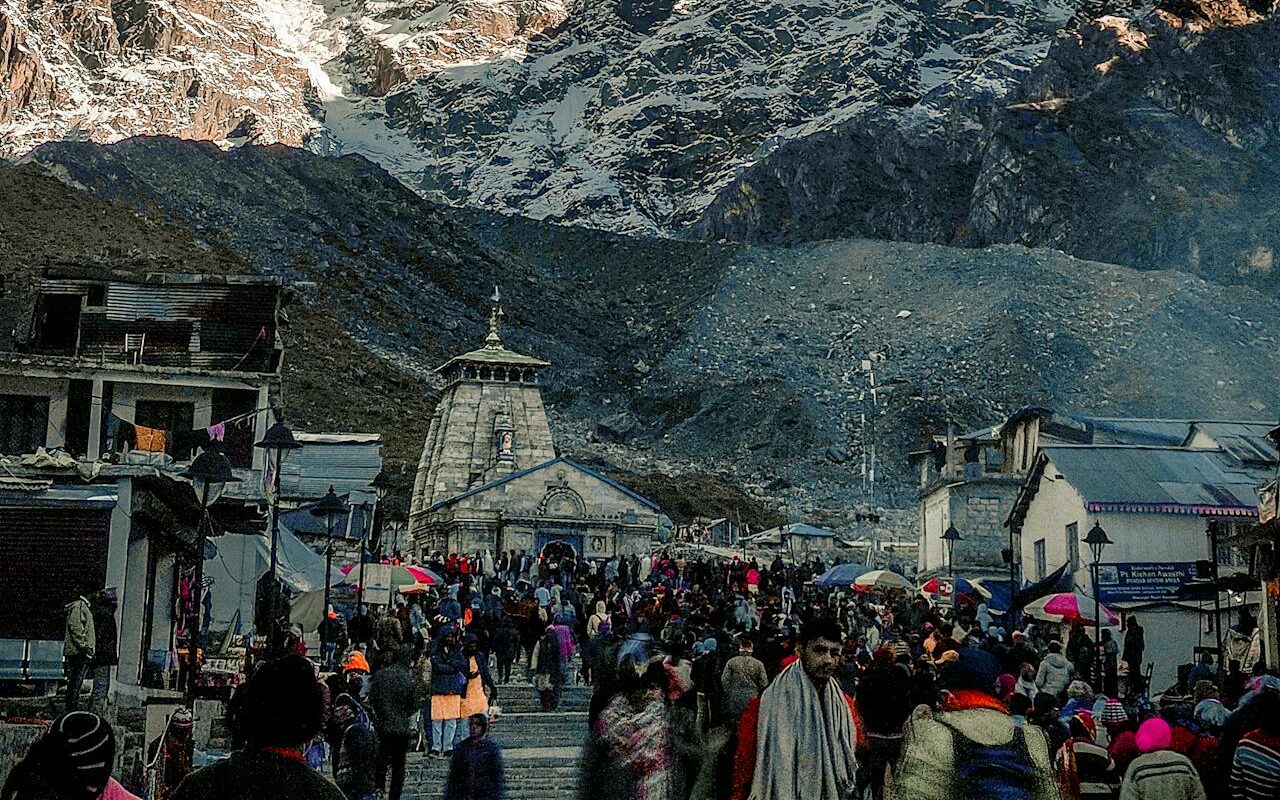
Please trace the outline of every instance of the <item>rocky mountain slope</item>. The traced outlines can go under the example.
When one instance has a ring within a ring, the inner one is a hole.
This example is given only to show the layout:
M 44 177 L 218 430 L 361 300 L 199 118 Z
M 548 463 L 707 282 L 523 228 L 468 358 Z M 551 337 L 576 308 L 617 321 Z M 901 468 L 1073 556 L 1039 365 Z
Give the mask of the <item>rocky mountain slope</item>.
M 274 22 L 282 3 L 234 3 L 223 0 L 78 0 L 74 2 L 42 2 L 38 0 L 0 0 L 0 156 L 20 155 L 44 140 L 81 138 L 107 142 L 138 134 L 167 134 L 226 143 L 249 140 L 302 144 L 318 127 L 307 107 L 315 92 L 305 67 L 277 33 Z
M 383 97 L 390 121 L 418 142 L 426 158 L 408 180 L 436 197 L 537 218 L 623 231 L 679 231 L 694 222 L 734 175 L 783 145 L 858 119 L 913 126 L 922 112 L 934 126 L 982 128 L 980 110 L 1004 93 L 1043 56 L 1054 33 L 1081 3 L 1070 0 L 772 0 L 764 4 L 711 0 L 619 0 L 603 3 L 463 2 L 413 5 L 418 17 L 403 6 L 366 16 L 346 58 L 351 69 Z M 476 6 L 505 20 L 507 53 L 466 53 L 462 62 L 438 38 L 460 22 L 477 27 Z
M 898 119 L 875 115 L 786 143 L 740 173 L 710 206 L 697 228 L 706 235 L 757 241 L 786 242 L 855 235 L 978 246 L 1002 242 L 1052 247 L 1082 257 L 1146 268 L 1175 268 L 1220 281 L 1249 283 L 1271 290 L 1277 229 L 1275 188 L 1280 167 L 1274 144 L 1280 117 L 1280 24 L 1273 0 L 1170 0 L 1129 12 L 1116 6 L 1093 10 L 1053 43 L 1047 54 L 1003 96 L 989 96 L 983 126 L 950 125 L 951 116 L 928 113 L 929 97 Z
M 18 155 L 43 140 L 80 137 L 106 142 L 137 134 L 164 133 L 205 140 L 303 143 L 321 152 L 364 153 L 433 198 L 538 218 L 622 231 L 676 232 L 704 218 L 708 206 L 736 177 L 787 144 L 845 128 L 907 132 L 895 165 L 933 140 L 981 130 L 988 110 L 1042 59 L 1054 35 L 1088 0 L 778 0 L 752 4 L 715 0 L 263 0 L 232 5 L 221 0 L 91 0 L 77 5 L 0 0 L 0 65 L 15 76 L 0 100 L 0 155 Z M 743 223 L 705 223 L 704 229 L 736 233 Z
M 1280 22 L 1270 2 L 1230 2 L 1170 3 L 1179 13 L 1161 10 L 1134 18 L 1106 17 L 1082 28 L 1079 36 L 1060 39 L 995 118 L 970 202 L 969 221 L 979 242 L 1003 241 L 1053 247 L 1085 257 L 1144 267 L 1173 268 L 1226 281 L 1247 282 L 1275 292 L 1273 268 L 1280 245 L 1280 91 Z
M 1003 242 L 1054 247 L 1081 257 L 1147 268 L 1177 268 L 1215 280 L 1270 286 L 1275 249 L 1277 91 L 1280 35 L 1274 0 L 772 0 L 752 5 L 719 0 L 257 0 L 235 5 L 219 0 L 94 0 L 72 4 L 0 1 L 0 155 L 17 156 L 42 141 L 61 138 L 112 141 L 139 133 L 164 133 L 221 143 L 283 142 L 330 154 L 362 153 L 428 197 L 447 203 L 617 231 L 780 244 L 854 236 L 972 246 Z
M 770 507 L 834 522 L 860 501 L 861 393 L 867 383 L 857 364 L 871 353 L 883 354 L 878 379 L 894 387 L 874 415 L 875 441 L 886 455 L 881 503 L 910 503 L 910 477 L 900 457 L 947 418 L 975 424 L 1029 402 L 1045 402 L 1102 413 L 1275 417 L 1272 377 L 1280 363 L 1280 302 L 1253 290 L 1221 287 L 1177 272 L 1140 272 L 1013 245 L 979 250 L 852 240 L 782 247 L 708 244 L 623 236 L 435 206 L 413 195 L 382 170 L 357 157 L 326 159 L 288 148 L 247 147 L 233 152 L 171 140 L 138 140 L 113 146 L 51 145 L 37 151 L 35 160 L 67 182 L 194 231 L 207 245 L 232 252 L 254 269 L 303 281 L 302 303 L 351 332 L 351 355 L 329 363 L 325 339 L 300 338 L 292 363 L 315 359 L 308 382 L 292 383 L 290 402 L 324 408 L 310 418 L 325 426 L 352 421 L 399 434 L 397 452 L 412 458 L 432 396 L 430 367 L 481 338 L 487 294 L 501 283 L 511 312 L 506 337 L 512 346 L 555 361 L 546 390 L 562 448 L 608 468 L 688 479 L 687 486 L 742 487 Z M 368 417 L 347 394 L 383 373 L 386 409 Z

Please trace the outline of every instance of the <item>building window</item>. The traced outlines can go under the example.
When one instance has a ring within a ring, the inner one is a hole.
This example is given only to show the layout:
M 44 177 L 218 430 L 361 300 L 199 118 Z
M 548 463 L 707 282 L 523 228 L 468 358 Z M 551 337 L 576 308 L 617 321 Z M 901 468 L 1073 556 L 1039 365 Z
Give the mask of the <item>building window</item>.
M 45 445 L 49 419 L 49 401 L 47 397 L 24 395 L 0 395 L 0 454 L 16 455 L 34 453 L 36 449 Z
M 1036 581 L 1044 580 L 1047 572 L 1046 547 L 1046 543 L 1045 539 L 1040 539 L 1034 542 L 1035 573 Z
M 140 400 L 136 403 L 134 424 L 140 426 L 165 431 L 165 452 L 176 461 L 190 460 L 193 440 L 193 426 L 194 404 L 189 402 L 153 401 Z
M 1079 532 L 1079 527 L 1077 522 L 1073 522 L 1066 525 L 1066 534 L 1069 569 L 1073 574 L 1078 569 L 1080 553 L 1079 550 L 1080 541 Z

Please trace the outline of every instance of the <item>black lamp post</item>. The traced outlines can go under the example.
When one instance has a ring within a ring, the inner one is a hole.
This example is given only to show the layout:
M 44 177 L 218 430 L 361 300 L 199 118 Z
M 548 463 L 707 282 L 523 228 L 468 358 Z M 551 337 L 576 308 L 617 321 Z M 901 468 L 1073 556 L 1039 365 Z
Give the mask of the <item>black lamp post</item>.
M 1088 546 L 1092 556 L 1092 575 L 1094 602 L 1095 632 L 1094 642 L 1095 648 L 1098 652 L 1097 673 L 1094 677 L 1096 683 L 1101 677 L 1102 655 L 1100 649 L 1100 606 L 1098 586 L 1098 579 L 1099 566 L 1102 552 L 1105 546 L 1114 543 L 1109 538 L 1099 522 L 1095 520 L 1095 524 L 1088 532 L 1084 540 Z
M 366 551 L 373 557 L 372 539 L 368 532 L 368 527 L 371 517 L 371 512 L 374 507 L 370 502 L 366 501 L 357 505 L 362 509 L 361 520 L 360 541 L 361 555 L 360 586 L 358 592 L 358 602 L 363 602 L 364 578 L 364 564 Z
M 202 509 L 201 518 L 197 527 L 192 606 L 187 625 L 190 637 L 188 648 L 188 661 L 186 694 L 188 707 L 194 709 L 199 659 L 202 619 L 203 564 L 206 539 L 206 530 L 211 529 L 211 519 L 208 511 L 209 505 L 217 500 L 227 483 L 239 482 L 226 455 L 220 452 L 206 449 L 202 452 L 181 475 L 193 482 Z
M 952 523 L 944 532 L 941 537 L 946 547 L 948 574 L 950 575 L 953 586 L 953 596 L 954 594 L 955 575 L 954 570 L 954 548 L 957 542 L 962 541 L 962 536 Z
M 278 543 L 279 492 L 281 463 L 286 451 L 298 449 L 302 446 L 297 442 L 288 426 L 281 420 L 275 423 L 267 430 L 262 439 L 253 446 L 267 450 L 267 458 L 274 471 L 272 480 L 271 517 L 270 578 L 269 629 L 266 633 L 269 645 L 278 617 L 277 605 L 279 592 L 277 582 L 278 558 L 277 554 Z
M 335 517 L 346 512 L 346 506 L 336 494 L 332 485 L 316 506 L 311 509 L 311 514 L 318 517 L 326 517 L 327 542 L 326 547 L 326 566 L 323 609 L 322 614 L 327 617 L 330 605 L 331 596 L 330 592 L 333 543 L 333 523 Z M 327 636 L 321 635 L 321 651 L 327 667 L 330 656 L 327 647 Z M 322 633 L 326 630 L 326 626 L 322 623 L 320 629 Z
M 384 470 L 379 472 L 370 485 L 377 497 L 377 504 L 374 511 L 371 538 L 371 548 L 380 553 L 382 552 L 382 538 L 383 522 L 385 518 L 385 511 L 383 507 L 383 502 L 395 485 L 388 474 Z

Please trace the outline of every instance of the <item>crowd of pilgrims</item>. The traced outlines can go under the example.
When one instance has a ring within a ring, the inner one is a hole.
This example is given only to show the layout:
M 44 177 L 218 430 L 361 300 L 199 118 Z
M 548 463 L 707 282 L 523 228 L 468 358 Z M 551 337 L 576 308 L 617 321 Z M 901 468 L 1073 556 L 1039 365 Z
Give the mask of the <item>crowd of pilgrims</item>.
M 405 780 L 405 752 L 416 747 L 451 759 L 444 787 L 414 787 L 414 792 L 456 800 L 500 800 L 505 794 L 501 749 L 487 737 L 488 725 L 502 726 L 500 692 L 535 692 L 542 710 L 556 710 L 566 684 L 591 686 L 580 783 L 582 800 L 818 800 L 940 798 L 1178 800 L 1275 800 L 1280 797 L 1280 679 L 1256 666 L 1221 671 L 1206 659 L 1180 684 L 1153 695 L 1135 670 L 1122 672 L 1120 662 L 1143 664 L 1144 633 L 1136 618 L 1127 619 L 1122 644 L 1107 637 L 1095 647 L 1087 631 L 1023 619 L 1011 626 L 979 600 L 945 609 L 909 593 L 813 586 L 825 564 L 714 558 L 666 552 L 589 564 L 573 556 L 547 557 L 520 553 L 431 560 L 445 584 L 380 614 L 359 607 L 348 621 L 331 612 L 321 633 L 330 646 L 317 670 L 300 641 L 286 637 L 279 647 L 293 653 L 263 662 L 228 704 L 236 752 L 151 796 L 162 800 L 245 797 L 399 800 Z M 91 792 L 51 794 L 46 781 L 84 778 L 73 758 L 85 730 L 106 724 L 83 711 L 62 719 L 15 772 L 0 799 L 124 797 L 95 756 Z M 312 759 L 319 742 L 327 742 L 329 757 Z
M 1068 629 L 1023 618 L 1012 632 L 981 601 L 946 610 L 905 592 L 819 589 L 811 582 L 827 565 L 684 556 L 663 551 L 648 558 L 630 556 L 590 565 L 578 558 L 534 559 L 523 553 L 434 561 L 449 587 L 398 611 L 404 635 L 424 654 L 440 630 L 465 629 L 480 652 L 493 654 L 497 684 L 527 672 L 544 710 L 556 710 L 563 685 L 576 682 L 592 686 L 582 795 L 650 800 L 708 799 L 752 800 L 767 795 L 756 776 L 764 743 L 759 697 L 803 651 L 808 627 L 808 645 L 829 640 L 839 651 L 831 677 L 847 700 L 855 731 L 852 793 L 878 798 L 965 794 L 979 778 L 955 767 L 959 761 L 996 760 L 1010 777 L 986 788 L 1006 797 L 1280 798 L 1280 681 L 1256 665 L 1248 672 L 1201 663 L 1183 686 L 1171 687 L 1154 703 L 1137 669 L 1121 680 L 1118 663 L 1143 663 L 1143 631 L 1135 616 L 1128 621 L 1122 645 L 1106 630 L 1098 647 L 1081 624 Z M 997 710 L 1019 731 L 1011 746 L 967 748 L 984 733 L 964 728 L 966 718 L 981 727 L 995 717 L 965 712 Z M 936 720 L 952 726 L 950 768 L 939 775 L 926 733 Z M 377 653 L 382 647 L 358 622 L 352 637 Z M 826 797 L 821 786 L 803 796 Z

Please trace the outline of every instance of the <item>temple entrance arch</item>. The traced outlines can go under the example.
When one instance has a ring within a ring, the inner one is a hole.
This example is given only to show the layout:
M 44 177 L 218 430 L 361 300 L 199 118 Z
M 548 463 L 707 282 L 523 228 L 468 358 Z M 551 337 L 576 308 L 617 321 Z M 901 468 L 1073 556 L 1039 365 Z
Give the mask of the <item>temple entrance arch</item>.
M 583 553 L 583 536 L 561 532 L 545 532 L 539 531 L 535 538 L 535 545 L 540 556 L 544 558 L 549 568 L 555 570 L 562 562 L 576 563 L 579 554 Z

